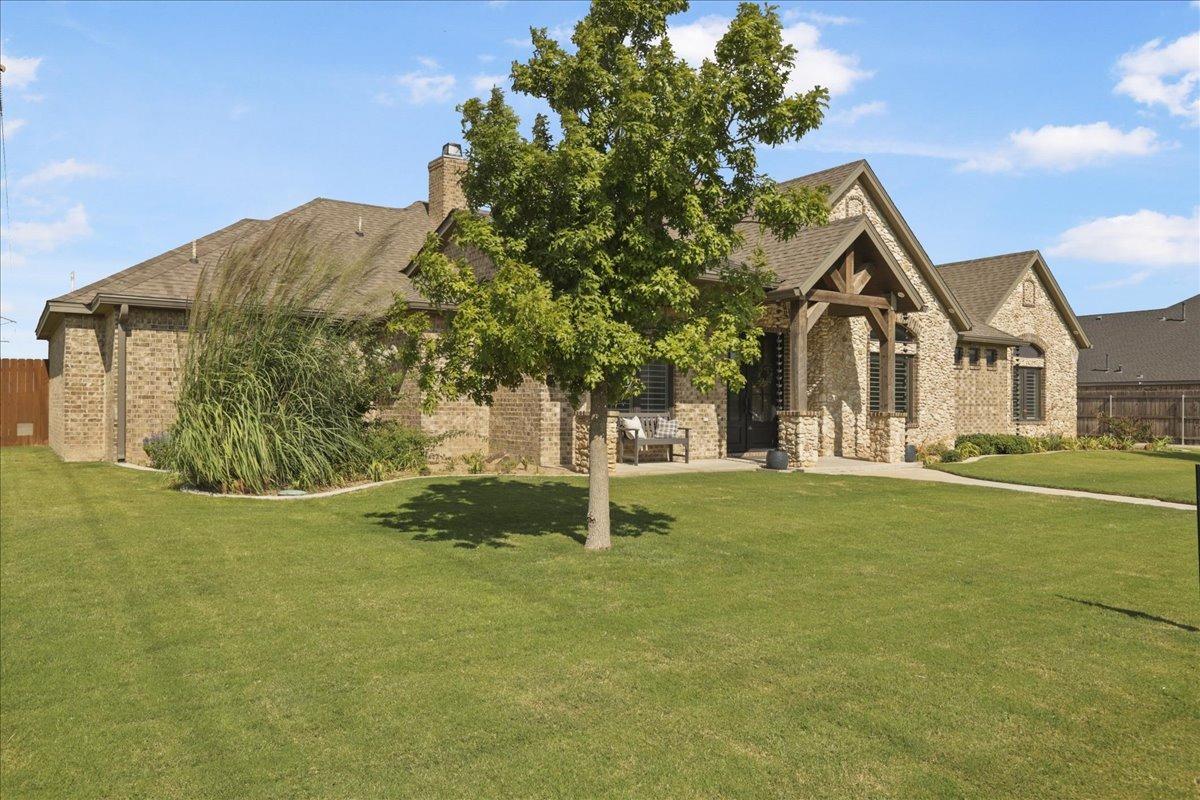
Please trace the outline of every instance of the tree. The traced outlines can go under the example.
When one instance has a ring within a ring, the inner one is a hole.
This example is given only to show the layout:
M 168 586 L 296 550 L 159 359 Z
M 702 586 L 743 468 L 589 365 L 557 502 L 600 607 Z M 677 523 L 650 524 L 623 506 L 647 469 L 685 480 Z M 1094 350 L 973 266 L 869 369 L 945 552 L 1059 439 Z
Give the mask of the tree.
M 426 403 L 463 395 L 486 405 L 499 387 L 516 387 L 526 375 L 547 381 L 576 402 L 586 396 L 589 410 L 589 494 L 586 548 L 610 548 L 606 430 L 609 404 L 640 392 L 639 369 L 650 360 L 665 360 L 687 373 L 702 392 L 721 382 L 737 390 L 744 384 L 740 364 L 758 358 L 759 316 L 768 274 L 760 251 L 748 264 L 731 261 L 749 219 L 785 240 L 805 226 L 826 222 L 825 195 L 815 190 L 783 192 L 757 170 L 755 147 L 793 141 L 819 125 L 829 94 L 821 87 L 790 97 L 785 90 L 795 51 L 783 41 L 775 7 L 743 3 L 711 57 L 694 69 L 675 54 L 668 37 L 667 18 L 688 8 L 686 0 L 597 0 L 573 32 L 574 53 L 538 29 L 531 29 L 533 56 L 511 68 L 513 90 L 544 102 L 556 120 L 539 113 L 528 137 L 500 88 L 460 106 L 469 159 L 462 185 L 471 208 L 488 214 L 458 212 L 447 245 L 433 234 L 416 260 L 416 285 L 430 300 L 451 310 L 437 336 L 428 335 L 428 317 L 395 305 L 393 329 L 403 332 L 405 366 L 415 367 Z

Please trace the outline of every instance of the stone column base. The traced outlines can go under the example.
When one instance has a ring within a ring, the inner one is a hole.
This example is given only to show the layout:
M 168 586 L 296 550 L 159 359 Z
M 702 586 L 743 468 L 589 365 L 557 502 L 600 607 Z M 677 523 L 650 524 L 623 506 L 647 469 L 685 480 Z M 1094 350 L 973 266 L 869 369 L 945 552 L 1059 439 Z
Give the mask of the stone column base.
M 780 411 L 778 418 L 780 448 L 787 453 L 790 468 L 803 468 L 815 466 L 819 453 L 819 411 Z
M 869 446 L 868 460 L 886 463 L 898 463 L 904 460 L 906 428 L 906 417 L 903 413 L 881 412 L 868 412 L 867 420 L 868 448 Z

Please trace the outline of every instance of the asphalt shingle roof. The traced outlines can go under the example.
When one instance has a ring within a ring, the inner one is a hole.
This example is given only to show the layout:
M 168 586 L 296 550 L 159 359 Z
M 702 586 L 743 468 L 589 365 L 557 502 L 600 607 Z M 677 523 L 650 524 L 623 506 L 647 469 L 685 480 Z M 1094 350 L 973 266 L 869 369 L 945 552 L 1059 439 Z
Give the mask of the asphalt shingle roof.
M 757 223 L 746 223 L 738 227 L 745 240 L 742 247 L 731 256 L 735 262 L 747 262 L 752 256 L 756 246 L 761 246 L 768 265 L 776 275 L 779 288 L 790 288 L 802 285 L 813 271 L 821 266 L 832 248 L 842 242 L 852 228 L 857 227 L 863 220 L 861 215 L 834 221 L 824 226 L 805 229 L 789 240 L 785 241 L 778 239 Z
M 1092 344 L 1092 349 L 1080 351 L 1078 363 L 1078 383 L 1083 384 L 1135 382 L 1200 382 L 1200 293 L 1185 300 L 1186 314 L 1178 303 L 1166 308 L 1078 317 L 1082 327 Z
M 1035 250 L 937 265 L 938 272 L 977 326 L 989 323 L 1014 286 L 1020 276 L 1037 255 Z
M 426 235 L 433 227 L 426 204 L 418 201 L 402 209 L 318 198 L 268 220 L 245 219 L 196 240 L 197 261 L 192 261 L 192 242 L 185 244 L 53 300 L 60 302 L 90 303 L 99 293 L 165 301 L 190 301 L 203 271 L 217 262 L 235 244 L 247 244 L 282 224 L 303 225 L 314 240 L 324 243 L 349 263 L 368 254 L 372 247 L 380 247 L 374 266 L 359 289 L 364 302 L 378 304 L 389 303 L 393 292 L 411 300 L 420 299 L 409 278 L 401 272 L 424 242 Z M 357 233 L 361 217 L 363 236 Z

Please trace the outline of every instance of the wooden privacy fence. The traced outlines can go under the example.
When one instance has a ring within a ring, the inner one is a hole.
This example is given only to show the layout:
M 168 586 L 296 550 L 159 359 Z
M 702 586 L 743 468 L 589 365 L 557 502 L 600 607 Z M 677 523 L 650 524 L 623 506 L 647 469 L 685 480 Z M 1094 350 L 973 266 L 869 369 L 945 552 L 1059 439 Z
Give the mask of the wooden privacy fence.
M 0 359 L 0 446 L 48 444 L 48 361 L 41 359 Z
M 1100 427 L 1100 415 L 1106 415 L 1139 419 L 1148 422 L 1153 437 L 1170 437 L 1175 443 L 1200 444 L 1200 388 L 1189 391 L 1135 392 L 1124 391 L 1102 392 L 1090 391 L 1085 394 L 1081 389 L 1077 399 L 1077 426 L 1079 435 L 1097 435 L 1103 433 Z

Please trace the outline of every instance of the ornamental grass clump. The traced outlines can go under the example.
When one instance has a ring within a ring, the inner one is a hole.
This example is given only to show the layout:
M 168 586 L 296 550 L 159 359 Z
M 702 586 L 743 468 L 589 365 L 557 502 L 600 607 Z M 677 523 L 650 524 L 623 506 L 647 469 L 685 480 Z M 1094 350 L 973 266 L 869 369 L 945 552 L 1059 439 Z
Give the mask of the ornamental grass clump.
M 261 493 L 291 487 L 307 490 L 338 484 L 364 473 L 371 458 L 364 416 L 386 390 L 382 360 L 370 322 L 360 311 L 370 306 L 361 293 L 375 251 L 351 265 L 339 263 L 301 227 L 281 228 L 261 239 L 230 251 L 202 277 L 189 318 L 189 337 L 179 396 L 165 461 L 184 484 L 225 492 Z

